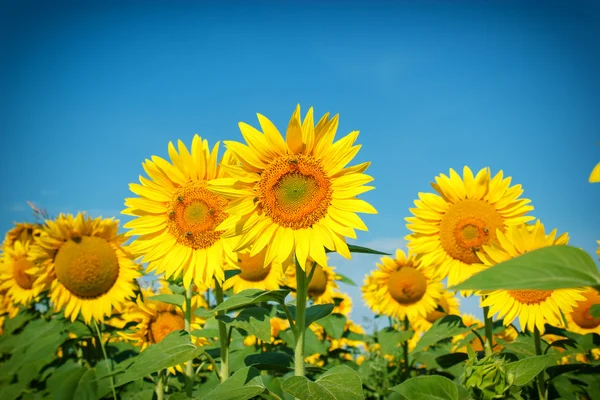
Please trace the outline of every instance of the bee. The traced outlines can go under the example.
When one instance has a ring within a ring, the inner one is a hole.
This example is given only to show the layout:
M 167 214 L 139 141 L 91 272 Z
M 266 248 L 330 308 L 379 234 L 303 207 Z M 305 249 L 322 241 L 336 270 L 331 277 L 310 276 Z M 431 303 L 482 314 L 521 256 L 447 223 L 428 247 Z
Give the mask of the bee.
M 189 231 L 187 232 L 186 233 L 187 236 L 192 236 L 192 232 Z
M 183 197 L 182 196 L 178 196 L 178 198 L 177 198 L 179 202 L 183 202 Z

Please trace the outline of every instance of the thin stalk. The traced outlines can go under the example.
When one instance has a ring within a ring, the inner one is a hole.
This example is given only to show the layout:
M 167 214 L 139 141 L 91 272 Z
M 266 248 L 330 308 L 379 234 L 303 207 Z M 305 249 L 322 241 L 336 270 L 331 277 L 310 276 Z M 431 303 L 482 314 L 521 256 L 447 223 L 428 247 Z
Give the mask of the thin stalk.
M 307 290 L 308 286 L 306 280 L 306 272 L 301 267 L 295 256 L 294 259 L 296 266 L 296 281 L 297 285 L 296 296 L 296 319 L 295 324 L 296 328 L 295 337 L 296 341 L 295 350 L 295 376 L 305 376 L 304 353 L 304 346 L 306 329 L 305 325 L 307 294 Z
M 112 364 L 110 359 L 108 358 L 107 354 L 102 338 L 100 329 L 95 319 L 93 319 L 93 323 L 97 334 L 99 343 L 103 353 L 105 361 L 107 365 L 108 370 L 112 375 Z M 117 397 L 115 387 L 114 376 L 111 375 L 110 381 L 113 397 L 114 400 L 117 400 Z
M 545 373 L 543 369 L 537 376 L 537 385 L 539 397 L 540 400 L 544 400 L 546 391 L 545 386 Z M 536 355 L 542 355 L 541 344 L 541 336 L 539 331 L 536 326 L 534 333 L 534 340 L 536 352 Z
M 409 355 L 408 344 L 408 340 L 405 340 L 403 344 L 404 366 L 405 369 L 404 374 L 404 379 L 408 379 L 409 377 Z M 404 320 L 403 330 L 406 331 L 410 330 L 409 329 L 409 321 L 407 315 Z
M 492 354 L 493 344 L 493 323 L 492 319 L 489 315 L 489 307 L 483 307 L 484 320 L 485 328 L 485 333 L 487 344 L 484 348 L 485 350 L 485 354 L 488 355 Z
M 221 370 L 220 377 L 222 383 L 229 377 L 228 349 L 229 345 L 229 336 L 226 325 L 223 321 L 219 320 L 218 322 L 219 330 L 220 353 L 221 361 Z M 216 306 L 220 305 L 224 300 L 223 289 L 219 282 L 215 278 L 215 288 Z M 217 314 L 224 315 L 225 311 L 221 311 Z
M 191 331 L 191 301 L 193 293 L 192 289 L 192 285 L 191 283 L 187 289 L 186 287 L 185 302 L 186 307 L 185 312 L 185 318 L 184 325 L 185 329 L 189 334 Z M 192 397 L 193 393 L 194 378 L 193 363 L 193 359 L 191 359 L 186 362 L 186 393 L 188 397 Z
M 157 400 L 163 400 L 164 398 L 164 376 L 165 370 L 160 370 L 162 371 L 159 371 L 157 379 L 155 383 L 155 392 L 157 396 Z

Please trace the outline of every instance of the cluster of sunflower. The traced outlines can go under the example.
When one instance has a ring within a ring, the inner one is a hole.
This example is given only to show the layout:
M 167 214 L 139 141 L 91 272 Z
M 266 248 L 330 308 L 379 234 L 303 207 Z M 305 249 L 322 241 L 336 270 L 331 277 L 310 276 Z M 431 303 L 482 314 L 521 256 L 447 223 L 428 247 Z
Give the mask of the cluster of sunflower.
M 543 223 L 526 214 L 533 210 L 529 199 L 519 198 L 523 192 L 521 185 L 511 185 L 511 177 L 505 177 L 502 171 L 492 177 L 489 168 L 482 169 L 476 175 L 465 165 L 462 178 L 453 168 L 448 176 L 440 174 L 431 185 L 437 193 L 419 193 L 414 208 L 410 209 L 412 216 L 406 218 L 408 228 L 411 232 L 406 238 L 409 254 L 398 249 L 395 259 L 383 257 L 375 270 L 366 276 L 362 290 L 365 303 L 377 314 L 387 315 L 394 321 L 410 323 L 417 337 L 430 328 L 434 322 L 446 315 L 460 315 L 457 297 L 444 286 L 453 287 L 478 272 L 509 259 L 542 247 L 568 244 L 569 237 L 566 233 L 558 236 L 555 229 L 547 235 Z M 512 322 L 518 319 L 521 331 L 544 334 L 546 324 L 567 329 L 580 334 L 600 333 L 600 318 L 593 318 L 589 308 L 594 304 L 600 304 L 600 294 L 592 288 L 549 290 L 500 290 L 474 293 L 463 290 L 462 296 L 479 296 L 481 308 L 489 308 L 490 315 L 497 314 L 507 328 L 496 333 L 508 342 L 518 337 Z M 463 315 L 463 323 L 476 329 L 483 328 L 483 323 L 469 315 Z M 482 350 L 480 341 L 474 340 L 470 343 L 476 350 Z M 596 166 L 595 174 L 600 174 L 600 169 Z

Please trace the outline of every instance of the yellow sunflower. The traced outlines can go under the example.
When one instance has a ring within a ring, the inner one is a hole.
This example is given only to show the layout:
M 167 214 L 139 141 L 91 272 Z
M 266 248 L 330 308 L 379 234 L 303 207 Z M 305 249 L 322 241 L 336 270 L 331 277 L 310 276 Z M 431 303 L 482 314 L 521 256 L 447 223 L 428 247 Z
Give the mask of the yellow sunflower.
M 508 325 L 518 317 L 520 325 L 522 331 L 528 330 L 533 332 L 535 327 L 543 334 L 545 323 L 555 326 L 562 326 L 561 310 L 563 314 L 570 313 L 577 304 L 577 301 L 585 301 L 585 297 L 580 294 L 581 290 L 573 289 L 560 289 L 556 290 L 503 290 L 491 291 L 481 303 L 481 307 L 490 306 L 490 315 L 498 313 L 498 317 L 503 317 L 504 324 Z M 569 238 L 567 232 L 556 238 L 556 229 L 546 236 L 543 224 L 538 219 L 534 225 L 523 224 L 509 227 L 505 234 L 498 229 L 497 236 L 500 244 L 486 245 L 482 246 L 484 251 L 478 254 L 482 262 L 488 267 L 507 260 L 535 249 L 555 245 L 567 245 Z
M 245 123 L 239 123 L 242 134 L 249 146 L 233 141 L 225 142 L 228 149 L 234 152 L 242 164 L 226 168 L 232 177 L 225 179 L 218 179 L 209 183 L 210 190 L 228 196 L 234 201 L 224 210 L 231 215 L 217 228 L 227 230 L 229 236 L 240 236 L 236 251 L 252 246 L 251 256 L 267 248 L 265 263 L 270 264 L 274 259 L 284 263 L 293 253 L 304 270 L 309 257 L 320 265 L 327 266 L 325 247 L 347 258 L 351 256 L 344 237 L 357 238 L 354 229 L 368 230 L 356 212 L 377 213 L 371 205 L 355 197 L 374 188 L 364 185 L 374 179 L 363 173 L 369 166 L 369 162 L 350 167 L 346 167 L 360 149 L 359 145 L 353 145 L 358 136 L 358 131 L 354 131 L 335 143 L 334 139 L 338 124 L 338 115 L 329 120 L 329 114 L 325 114 L 315 127 L 312 107 L 302 122 L 298 105 L 290 120 L 285 140 L 275 126 L 266 117 L 257 114 L 263 133 Z
M 228 217 L 225 208 L 230 202 L 223 197 L 207 190 L 207 180 L 224 177 L 222 165 L 233 161 L 230 152 L 226 152 L 220 166 L 218 162 L 218 142 L 211 152 L 207 141 L 196 134 L 193 139 L 190 153 L 182 141 L 178 142 L 178 152 L 170 141 L 168 148 L 171 163 L 158 156 L 152 156 L 152 161 L 146 160 L 143 166 L 150 179 L 140 177 L 140 184 L 130 184 L 130 190 L 140 198 L 127 198 L 124 205 L 128 207 L 122 213 L 136 217 L 123 226 L 130 229 L 125 236 L 137 236 L 130 246 L 136 256 L 143 256 L 143 261 L 148 263 L 148 270 L 166 274 L 166 278 L 183 274 L 184 287 L 189 287 L 192 281 L 199 286 L 210 283 L 214 276 L 221 282 L 224 278 L 223 271 L 224 257 L 232 258 L 231 247 L 227 240 L 223 240 L 223 231 L 216 227 Z
M 45 228 L 31 250 L 31 258 L 43 264 L 51 281 L 50 298 L 56 311 L 64 310 L 65 316 L 74 321 L 80 313 L 88 325 L 92 319 L 100 321 L 111 315 L 113 307 L 125 302 L 127 298 L 134 297 L 134 280 L 140 276 L 139 266 L 133 262 L 131 254 L 121 246 L 126 239 L 118 233 L 118 221 L 112 218 L 106 219 L 99 218 L 93 219 L 81 212 L 75 216 L 60 214 L 56 220 L 47 220 Z
M 336 281 L 339 277 L 335 272 L 335 267 L 331 266 L 326 266 L 320 265 L 311 260 L 307 260 L 307 265 L 306 273 L 308 277 L 314 268 L 314 272 L 312 278 L 308 285 L 307 293 L 309 298 L 313 300 L 314 304 L 334 304 L 334 296 L 338 295 L 338 287 Z M 291 288 L 296 289 L 296 268 L 288 268 L 285 275 L 285 284 Z
M 37 299 L 39 295 L 49 287 L 49 280 L 43 269 L 38 263 L 30 258 L 31 253 L 31 249 L 34 243 L 34 237 L 33 232 L 26 229 L 22 229 L 18 226 L 10 232 L 20 231 L 14 236 L 6 235 L 6 239 L 3 247 L 3 253 L 0 257 L 0 290 L 11 300 L 13 304 L 18 304 L 26 306 Z M 20 224 L 22 228 L 24 224 Z
M 381 258 L 381 264 L 377 264 L 377 269 L 372 271 L 371 275 L 366 277 L 365 284 L 362 288 L 363 297 L 368 307 L 375 312 L 403 320 L 407 317 L 412 322 L 424 317 L 435 309 L 443 291 L 443 286 L 435 275 L 433 270 L 411 256 L 407 257 L 403 250 L 397 249 L 395 259 L 385 256 Z
M 249 251 L 242 252 L 238 252 L 235 262 L 236 269 L 241 270 L 241 273 L 230 278 L 224 283 L 224 289 L 233 288 L 233 292 L 236 293 L 252 288 L 266 290 L 276 290 L 280 288 L 283 280 L 283 271 L 281 263 L 275 260 L 270 263 L 265 265 L 264 261 L 266 253 L 266 248 L 252 257 Z
M 436 306 L 423 317 L 421 317 L 412 322 L 415 329 L 424 332 L 431 328 L 434 322 L 448 315 L 460 315 L 459 306 L 459 301 L 454 294 L 444 289 L 441 296 L 436 303 Z M 439 306 L 443 311 L 437 310 Z
M 593 318 L 590 313 L 590 308 L 596 304 L 600 304 L 600 293 L 593 288 L 589 288 L 586 292 L 581 293 L 585 299 L 582 301 L 578 301 L 577 304 L 572 311 L 564 314 L 568 325 L 568 330 L 583 335 L 590 333 L 595 333 L 600 334 L 600 318 Z
M 589 177 L 589 182 L 592 183 L 596 183 L 600 182 L 600 163 L 598 163 L 593 169 Z
M 480 170 L 475 177 L 470 169 L 465 165 L 462 178 L 451 168 L 449 177 L 441 173 L 431 185 L 440 194 L 419 193 L 420 200 L 415 201 L 416 208 L 409 209 L 414 216 L 406 218 L 407 228 L 414 232 L 406 237 L 409 249 L 420 257 L 426 264 L 439 266 L 443 278 L 448 275 L 448 286 L 454 286 L 484 268 L 480 263 L 476 253 L 484 246 L 497 241 L 496 234 L 497 230 L 503 232 L 510 226 L 530 221 L 534 218 L 524 215 L 534 208 L 528 204 L 531 200 L 519 198 L 523 191 L 520 184 L 510 187 L 511 177 L 503 178 L 502 170 L 491 179 L 489 167 Z
M 39 236 L 41 232 L 41 227 L 39 224 L 23 223 L 15 223 L 14 227 L 6 233 L 4 242 L 2 246 L 13 246 L 14 242 L 18 240 L 23 241 L 34 238 Z
M 338 299 L 339 303 L 334 307 L 333 313 L 337 313 L 349 317 L 352 310 L 352 299 L 347 293 L 339 292 L 333 295 L 334 300 Z

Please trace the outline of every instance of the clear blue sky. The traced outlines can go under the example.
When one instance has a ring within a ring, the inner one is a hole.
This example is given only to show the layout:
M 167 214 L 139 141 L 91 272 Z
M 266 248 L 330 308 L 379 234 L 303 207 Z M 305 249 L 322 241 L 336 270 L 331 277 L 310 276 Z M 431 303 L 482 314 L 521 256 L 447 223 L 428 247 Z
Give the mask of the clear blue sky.
M 600 235 L 600 184 L 588 184 L 587 177 L 600 156 L 600 53 L 596 45 L 600 32 L 600 8 L 589 3 L 569 2 L 570 6 L 501 2 L 409 2 L 395 5 L 391 2 L 292 2 L 218 5 L 204 2 L 82 2 L 78 3 L 15 1 L 3 4 L 0 14 L 0 175 L 3 187 L 0 202 L 0 230 L 8 230 L 14 220 L 32 219 L 25 200 L 31 200 L 53 212 L 86 210 L 94 216 L 119 216 L 129 185 L 143 172 L 141 162 L 152 155 L 167 156 L 167 141 L 181 139 L 189 143 L 196 132 L 211 141 L 242 139 L 237 126 L 238 120 L 257 125 L 255 112 L 263 113 L 283 129 L 296 104 L 315 107 L 317 115 L 329 111 L 340 114 L 340 134 L 360 129 L 359 143 L 364 144 L 355 162 L 372 161 L 370 171 L 377 189 L 363 196 L 379 210 L 379 215 L 363 217 L 371 231 L 359 234 L 358 244 L 389 250 L 404 246 L 405 217 L 419 191 L 431 191 L 429 184 L 436 174 L 468 165 L 475 169 L 490 166 L 493 173 L 502 169 L 525 188 L 525 196 L 533 200 L 535 213 L 548 227 L 570 232 L 573 244 L 593 253 Z M 349 262 L 333 256 L 339 271 L 360 282 L 378 258 L 362 255 Z M 358 303 L 353 315 L 357 321 L 369 313 Z M 359 288 L 349 288 L 356 302 L 361 304 Z M 474 302 L 467 302 L 466 311 L 478 312 Z

